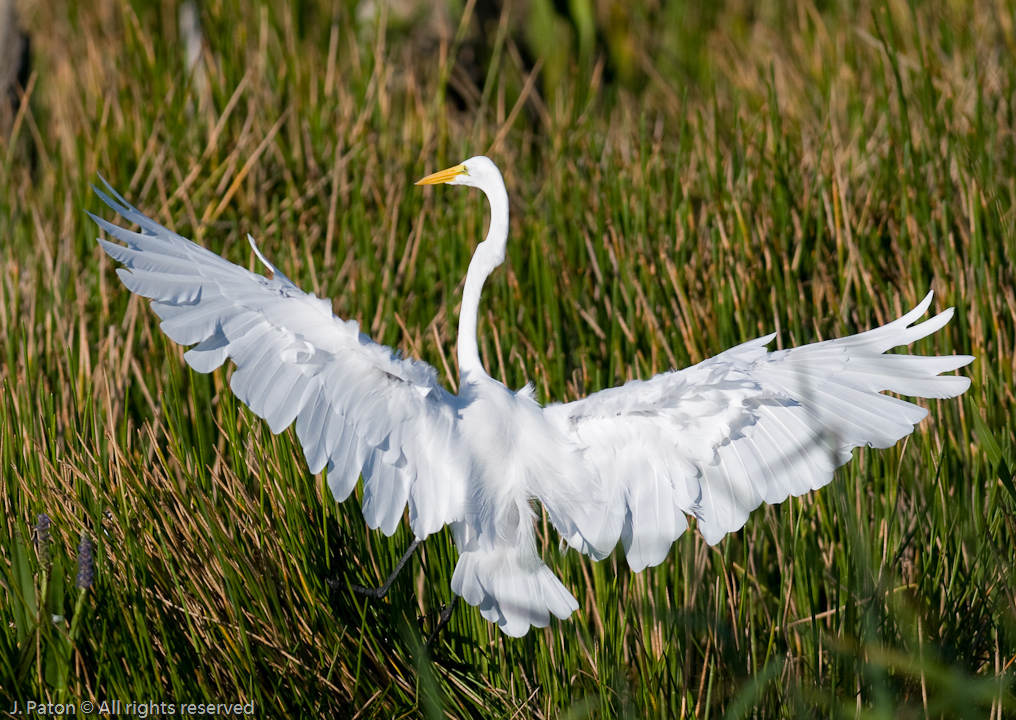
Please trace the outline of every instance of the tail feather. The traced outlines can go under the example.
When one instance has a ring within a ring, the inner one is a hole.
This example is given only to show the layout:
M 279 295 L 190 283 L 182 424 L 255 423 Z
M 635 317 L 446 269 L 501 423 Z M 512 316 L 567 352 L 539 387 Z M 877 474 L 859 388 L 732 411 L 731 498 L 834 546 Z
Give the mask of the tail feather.
M 496 624 L 509 636 L 518 637 L 525 635 L 531 626 L 546 627 L 549 623 L 551 614 L 563 620 L 579 607 L 577 601 L 535 553 L 516 548 L 492 547 L 488 549 L 479 548 L 461 553 L 451 583 L 452 590 L 470 604 L 478 607 L 484 618 Z

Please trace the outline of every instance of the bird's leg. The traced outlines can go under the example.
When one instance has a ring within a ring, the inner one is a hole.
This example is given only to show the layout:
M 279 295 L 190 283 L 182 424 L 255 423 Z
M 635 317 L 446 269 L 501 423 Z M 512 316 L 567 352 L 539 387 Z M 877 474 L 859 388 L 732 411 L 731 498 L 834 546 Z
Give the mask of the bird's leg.
M 450 620 L 458 599 L 458 595 L 453 595 L 451 602 L 441 611 L 438 622 L 434 629 L 426 641 L 426 646 L 429 648 Z
M 407 549 L 399 561 L 390 575 L 380 587 L 374 588 L 353 584 L 348 584 L 348 587 L 356 593 L 377 599 L 384 598 L 397 576 L 408 562 L 411 556 L 421 542 L 420 538 L 416 538 Z M 328 581 L 331 588 L 336 589 L 340 586 L 345 584 L 338 581 Z

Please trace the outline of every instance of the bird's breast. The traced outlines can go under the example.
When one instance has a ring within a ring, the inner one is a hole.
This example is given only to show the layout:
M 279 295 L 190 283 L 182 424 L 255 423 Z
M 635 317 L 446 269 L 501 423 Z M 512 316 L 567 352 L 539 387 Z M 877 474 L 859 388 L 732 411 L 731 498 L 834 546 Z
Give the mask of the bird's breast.
M 534 484 L 540 476 L 541 470 L 537 445 L 541 436 L 552 431 L 539 405 L 528 397 L 513 393 L 499 383 L 491 381 L 460 394 L 466 401 L 460 425 L 461 438 L 469 456 L 471 485 L 470 496 L 474 518 L 499 518 L 502 524 L 512 518 L 515 524 L 530 516 L 528 508 L 530 499 L 534 497 Z

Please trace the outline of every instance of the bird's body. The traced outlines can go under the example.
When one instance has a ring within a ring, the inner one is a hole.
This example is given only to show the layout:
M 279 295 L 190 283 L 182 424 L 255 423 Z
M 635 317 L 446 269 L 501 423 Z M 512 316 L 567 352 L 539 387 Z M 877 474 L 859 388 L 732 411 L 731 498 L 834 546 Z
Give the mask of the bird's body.
M 600 392 L 579 401 L 541 407 L 528 386 L 515 393 L 486 374 L 477 350 L 476 329 L 480 293 L 486 277 L 504 261 L 508 229 L 508 197 L 499 171 L 489 159 L 479 157 L 421 180 L 421 184 L 466 184 L 482 189 L 491 203 L 491 230 L 474 252 L 464 286 L 458 338 L 459 393 L 449 394 L 426 363 L 400 358 L 360 333 L 356 323 L 335 318 L 328 302 L 302 292 L 252 247 L 274 274 L 272 280 L 233 265 L 150 220 L 121 199 L 96 191 L 114 210 L 142 227 L 140 235 L 94 218 L 128 247 L 100 240 L 105 251 L 130 269 L 117 271 L 129 289 L 151 299 L 165 332 L 178 343 L 197 344 L 184 357 L 198 371 L 209 372 L 231 357 L 238 367 L 231 377 L 232 390 L 277 433 L 294 423 L 312 473 L 328 466 L 328 482 L 337 500 L 345 500 L 363 475 L 363 513 L 368 525 L 392 535 L 408 507 L 410 525 L 419 540 L 450 524 L 460 554 L 451 589 L 512 637 L 571 614 L 579 604 L 538 556 L 532 502 L 537 499 L 562 537 L 575 549 L 600 560 L 621 540 L 630 566 L 636 571 L 661 563 L 693 514 L 710 544 L 743 525 L 752 509 L 823 486 L 856 446 L 888 447 L 910 432 L 928 411 L 881 392 L 951 398 L 969 387 L 968 378 L 940 374 L 970 363 L 970 356 L 884 355 L 885 351 L 931 334 L 950 320 L 951 309 L 914 327 L 931 303 L 931 295 L 903 318 L 859 335 L 771 353 L 764 347 L 775 335 L 744 343 L 698 365 Z
M 479 606 L 487 619 L 500 624 L 509 635 L 523 635 L 530 624 L 545 625 L 552 613 L 564 618 L 578 607 L 577 602 L 541 560 L 536 549 L 531 501 L 546 493 L 545 488 L 573 484 L 576 469 L 567 446 L 532 395 L 531 387 L 514 394 L 498 381 L 479 376 L 463 383 L 459 396 L 463 405 L 460 424 L 460 447 L 469 467 L 465 514 L 451 526 L 461 556 L 452 581 L 452 590 L 471 604 Z

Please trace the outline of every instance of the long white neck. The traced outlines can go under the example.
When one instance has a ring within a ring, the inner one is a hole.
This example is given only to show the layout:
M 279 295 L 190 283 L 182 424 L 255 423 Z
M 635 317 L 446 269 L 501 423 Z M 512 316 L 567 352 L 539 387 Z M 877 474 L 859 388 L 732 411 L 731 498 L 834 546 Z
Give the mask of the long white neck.
M 469 265 L 464 288 L 458 327 L 457 351 L 461 383 L 488 377 L 480 360 L 477 342 L 477 322 L 479 301 L 483 285 L 489 274 L 504 261 L 509 222 L 507 193 L 502 182 L 496 186 L 482 188 L 489 202 L 491 210 L 490 226 L 485 240 L 478 245 Z

